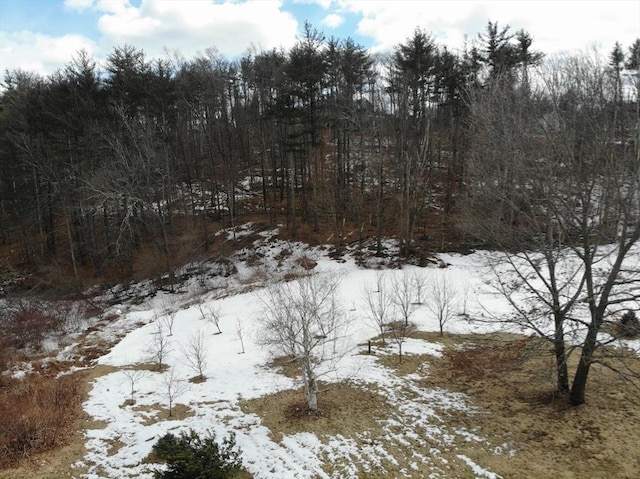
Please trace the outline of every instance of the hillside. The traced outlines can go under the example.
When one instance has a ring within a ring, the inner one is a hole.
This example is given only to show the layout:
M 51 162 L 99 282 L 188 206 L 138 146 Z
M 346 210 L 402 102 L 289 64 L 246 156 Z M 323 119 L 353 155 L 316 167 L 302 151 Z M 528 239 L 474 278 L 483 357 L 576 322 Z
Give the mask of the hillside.
M 2 477 L 150 478 L 154 465 L 147 459 L 154 441 L 167 432 L 192 428 L 199 432 L 214 431 L 219 439 L 234 431 L 245 469 L 253 478 L 340 478 L 437 477 L 448 478 L 607 477 L 632 478 L 638 466 L 640 412 L 633 387 L 601 368 L 594 372 L 587 403 L 575 410 L 553 395 L 553 365 L 547 344 L 529 336 L 504 332 L 504 326 L 490 321 L 493 317 L 511 314 L 508 302 L 493 293 L 488 265 L 495 253 L 479 252 L 468 255 L 439 255 L 429 267 L 394 268 L 389 259 L 359 257 L 349 253 L 335 260 L 328 257 L 330 249 L 279 240 L 275 231 L 253 231 L 248 224 L 240 230 L 252 244 L 229 257 L 231 275 L 218 262 L 189 265 L 179 271 L 186 280 L 173 290 L 155 290 L 152 281 L 114 288 L 94 300 L 108 306 L 74 335 L 62 339 L 50 367 L 88 370 L 89 389 L 81 405 L 87 420 L 74 423 L 80 432 L 62 452 L 32 457 L 21 469 L 6 471 Z M 320 415 L 304 415 L 304 397 L 295 363 L 272 354 L 258 343 L 261 318 L 260 294 L 265 286 L 305 273 L 300 264 L 316 264 L 314 274 L 341 275 L 339 300 L 348 319 L 348 332 L 340 338 L 341 360 L 323 372 L 319 397 Z M 423 275 L 432 283 L 441 276 L 454 286 L 460 299 L 441 337 L 438 322 L 426 304 L 412 304 L 411 322 L 416 325 L 402 340 L 403 358 L 398 357 L 398 342 L 388 335 L 384 344 L 367 314 L 362 293 L 375 287 L 380 266 L 395 278 L 408 272 Z M 199 381 L 182 352 L 199 331 L 205 339 L 205 381 Z M 153 348 L 161 321 L 167 328 L 169 317 L 172 323 L 162 372 L 155 370 Z M 640 340 L 620 342 L 619 346 L 636 350 L 627 366 L 639 372 Z M 172 378 L 178 391 L 172 399 L 172 416 L 168 416 L 167 378 Z M 100 345 L 102 351 L 90 362 L 83 354 Z M 24 362 L 11 368 L 14 375 L 30 369 Z

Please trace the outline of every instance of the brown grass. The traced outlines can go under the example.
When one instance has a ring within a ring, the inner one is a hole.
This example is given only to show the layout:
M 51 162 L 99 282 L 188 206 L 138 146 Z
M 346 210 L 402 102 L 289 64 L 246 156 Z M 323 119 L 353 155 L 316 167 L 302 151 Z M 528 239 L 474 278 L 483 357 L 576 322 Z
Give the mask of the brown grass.
M 143 423 L 148 426 L 166 420 L 183 420 L 194 415 L 194 411 L 189 406 L 182 404 L 174 404 L 172 407 L 171 416 L 169 416 L 169 411 L 166 405 L 156 403 L 152 405 L 142 405 L 133 407 L 134 410 L 149 413 Z
M 308 415 L 305 397 L 303 389 L 281 391 L 272 395 L 241 402 L 240 406 L 244 413 L 253 413 L 261 416 L 266 427 L 281 438 L 283 434 L 293 434 L 306 431 L 312 431 L 319 436 L 330 436 L 361 431 L 380 430 L 379 421 L 385 418 L 393 408 L 381 394 L 347 383 L 329 385 L 320 383 L 320 392 L 318 398 L 319 414 Z
M 508 454 L 491 454 L 476 448 L 460 451 L 500 475 L 514 479 L 535 477 L 546 478 L 636 478 L 640 467 L 640 397 L 636 388 L 615 374 L 599 365 L 593 365 L 587 392 L 587 403 L 579 407 L 570 406 L 566 398 L 555 396 L 553 365 L 547 343 L 532 338 L 506 338 L 502 341 L 495 337 L 479 338 L 472 343 L 461 338 L 451 337 L 452 343 L 442 360 L 432 362 L 431 374 L 421 383 L 426 387 L 437 386 L 470 394 L 471 403 L 488 413 L 473 416 L 473 423 L 498 447 L 508 442 L 516 452 L 511 458 Z M 636 372 L 640 371 L 640 358 L 628 356 L 626 364 Z M 456 418 L 463 426 L 470 418 L 461 416 Z M 569 363 L 570 371 L 575 369 L 576 357 Z

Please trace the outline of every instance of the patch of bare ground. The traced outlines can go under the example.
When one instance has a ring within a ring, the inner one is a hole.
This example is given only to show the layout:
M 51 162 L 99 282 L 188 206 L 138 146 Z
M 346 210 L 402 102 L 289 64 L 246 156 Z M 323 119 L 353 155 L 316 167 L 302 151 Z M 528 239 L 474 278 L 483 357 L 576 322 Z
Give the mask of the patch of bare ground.
M 194 411 L 189 406 L 182 404 L 176 404 L 172 406 L 171 413 L 169 413 L 169 409 L 164 405 L 156 403 L 151 405 L 145 405 L 133 406 L 133 410 L 143 413 L 146 417 L 143 423 L 146 425 L 150 425 L 167 420 L 183 420 L 194 415 Z
M 81 376 L 83 385 L 82 400 L 73 406 L 73 411 L 69 411 L 71 419 L 67 425 L 66 438 L 56 449 L 41 453 L 25 456 L 23 460 L 14 467 L 0 470 L 0 479 L 40 479 L 77 478 L 88 471 L 88 466 L 82 463 L 86 452 L 84 432 L 89 429 L 98 429 L 104 427 L 105 425 L 93 419 L 82 410 L 81 404 L 86 398 L 91 388 L 91 383 L 99 377 L 113 372 L 117 369 L 109 366 L 98 366 L 91 369 L 75 373 Z
M 319 436 L 343 434 L 352 432 L 380 430 L 379 420 L 386 418 L 393 408 L 381 394 L 347 383 L 335 384 L 321 384 L 318 399 L 319 413 L 310 414 L 307 408 L 303 389 L 281 391 L 271 395 L 241 402 L 240 406 L 243 412 L 257 414 L 262 418 L 265 425 L 280 440 L 283 434 L 288 435 L 308 431 L 312 431 Z
M 577 407 L 570 406 L 567 399 L 554 394 L 554 367 L 549 344 L 537 339 L 513 336 L 490 335 L 478 337 L 447 336 L 443 359 L 429 359 L 429 373 L 419 384 L 424 387 L 440 387 L 469 394 L 469 403 L 487 413 L 470 415 L 452 413 L 447 419 L 449 426 L 477 427 L 480 434 L 488 439 L 494 447 L 493 452 L 470 446 L 459 451 L 487 469 L 507 478 L 518 479 L 523 478 L 606 479 L 610 478 L 627 479 L 637 478 L 640 470 L 640 398 L 637 388 L 612 371 L 597 364 L 593 364 L 587 392 L 587 403 Z M 637 374 L 640 370 L 640 357 L 624 353 L 625 367 Z M 570 371 L 575 369 L 575 354 L 569 365 Z M 435 335 L 424 335 L 425 339 L 439 340 Z

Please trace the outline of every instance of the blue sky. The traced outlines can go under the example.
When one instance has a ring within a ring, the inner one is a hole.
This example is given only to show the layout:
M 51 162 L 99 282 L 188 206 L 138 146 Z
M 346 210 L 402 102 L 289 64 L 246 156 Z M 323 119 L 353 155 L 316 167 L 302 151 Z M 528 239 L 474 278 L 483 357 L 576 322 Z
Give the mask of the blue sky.
M 248 51 L 293 46 L 306 19 L 327 36 L 350 37 L 373 52 L 388 51 L 408 37 L 418 27 L 433 34 L 438 42 L 454 50 L 463 48 L 466 34 L 468 40 L 475 39 L 489 20 L 512 26 L 513 31 L 523 28 L 534 36 L 534 47 L 548 54 L 564 51 L 583 50 L 595 46 L 609 52 L 617 40 L 626 48 L 640 35 L 640 0 L 608 1 L 519 1 L 334 0 L 0 0 L 0 72 L 20 68 L 46 75 L 63 66 L 80 49 L 88 50 L 100 63 L 116 46 L 128 44 L 144 49 L 149 57 L 170 56 L 176 51 L 189 59 L 213 46 L 227 58 L 234 58 Z

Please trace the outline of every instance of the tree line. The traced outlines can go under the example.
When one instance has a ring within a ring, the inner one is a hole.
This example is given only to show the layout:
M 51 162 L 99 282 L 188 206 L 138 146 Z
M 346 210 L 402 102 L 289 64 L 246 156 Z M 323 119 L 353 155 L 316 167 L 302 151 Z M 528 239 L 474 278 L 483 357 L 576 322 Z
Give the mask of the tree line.
M 117 265 L 124 277 L 132 273 L 134 254 L 150 242 L 170 269 L 173 236 L 185 230 L 198 232 L 200 248 L 207 252 L 212 240 L 211 221 L 232 227 L 247 213 L 240 198 L 252 191 L 254 209 L 272 224 L 283 223 L 291 238 L 299 235 L 301 226 L 330 232 L 331 241 L 340 246 L 354 230 L 353 239 L 373 238 L 379 254 L 384 236 L 397 236 L 404 256 L 414 252 L 416 235 L 426 230 L 437 214 L 448 216 L 463 209 L 465 197 L 475 205 L 483 204 L 478 189 L 469 188 L 479 177 L 476 158 L 483 157 L 490 174 L 514 194 L 509 158 L 500 161 L 485 145 L 492 133 L 477 127 L 478 105 L 499 101 L 503 106 L 516 105 L 538 118 L 556 121 L 552 100 L 538 74 L 544 55 L 532 48 L 532 35 L 490 22 L 482 33 L 461 52 L 452 52 L 419 28 L 388 55 L 373 55 L 350 39 L 328 38 L 308 23 L 292 49 L 251 52 L 236 60 L 228 60 L 213 47 L 191 59 L 178 56 L 150 60 L 142 50 L 130 45 L 114 48 L 102 69 L 82 50 L 65 67 L 46 77 L 20 70 L 7 72 L 0 100 L 0 241 L 19 247 L 22 264 L 33 269 L 42 264 L 65 265 L 76 277 L 83 268 L 98 276 Z M 626 142 L 633 120 L 633 97 L 624 85 L 624 72 L 638 70 L 638 40 L 626 55 L 618 44 L 604 70 L 607 80 L 599 93 L 616 118 L 615 139 Z M 580 85 L 564 85 L 557 101 L 577 110 L 585 100 Z M 503 200 L 499 219 L 508 236 L 516 233 L 512 212 Z M 463 233 L 484 243 L 491 238 L 475 227 Z M 575 133 L 588 136 L 593 132 L 587 129 Z M 541 132 L 526 130 L 536 138 Z

